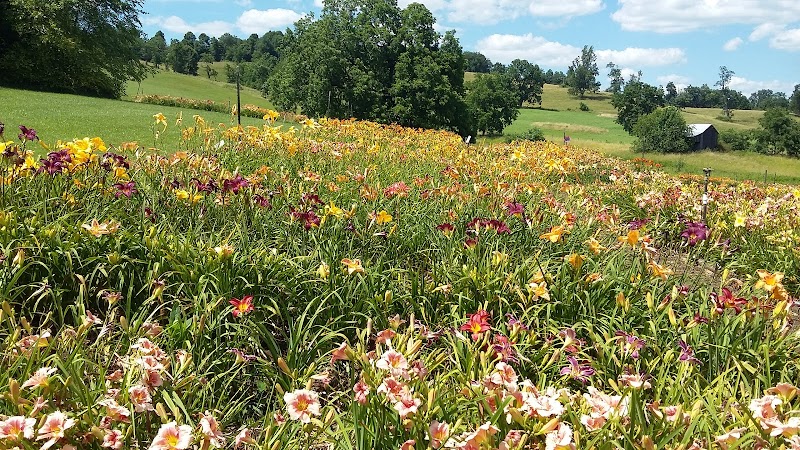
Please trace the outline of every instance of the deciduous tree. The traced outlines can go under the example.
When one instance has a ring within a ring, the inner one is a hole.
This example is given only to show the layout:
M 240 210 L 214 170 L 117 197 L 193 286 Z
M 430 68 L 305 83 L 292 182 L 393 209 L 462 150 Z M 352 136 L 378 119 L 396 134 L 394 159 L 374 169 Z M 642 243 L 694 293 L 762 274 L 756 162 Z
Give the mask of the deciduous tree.
M 599 70 L 596 61 L 596 56 L 592 46 L 584 46 L 581 55 L 575 59 L 569 68 L 566 77 L 566 85 L 568 86 L 570 94 L 583 98 L 586 92 L 597 92 L 601 84 L 596 79 L 599 74 Z
M 636 124 L 640 117 L 654 111 L 665 104 L 663 91 L 659 88 L 640 81 L 634 81 L 626 84 L 622 92 L 613 96 L 612 100 L 612 104 L 618 111 L 617 123 L 621 124 L 627 132 L 633 133 Z
M 143 0 L 78 0 L 49 2 L 37 0 L 3 0 L 0 6 L 0 84 L 35 89 L 110 97 L 122 96 L 127 80 L 142 80 L 148 71 L 140 61 L 141 35 L 139 16 Z

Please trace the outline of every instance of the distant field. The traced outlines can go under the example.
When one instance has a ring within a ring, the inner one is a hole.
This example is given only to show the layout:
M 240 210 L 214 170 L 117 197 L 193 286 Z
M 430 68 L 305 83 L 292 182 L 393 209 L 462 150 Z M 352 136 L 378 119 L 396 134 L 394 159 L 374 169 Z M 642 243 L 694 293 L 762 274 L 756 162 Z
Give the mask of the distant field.
M 193 115 L 199 114 L 212 124 L 223 123 L 231 126 L 236 120 L 227 114 L 168 107 L 64 94 L 47 93 L 4 88 L 0 87 L 0 102 L 3 106 L 0 116 L 0 120 L 6 124 L 6 136 L 14 139 L 18 125 L 24 125 L 36 129 L 44 142 L 51 144 L 58 140 L 99 136 L 108 144 L 117 145 L 124 142 L 135 141 L 146 147 L 154 145 L 153 124 L 153 115 L 161 112 L 166 116 L 169 124 L 166 131 L 162 135 L 158 146 L 167 151 L 174 151 L 180 136 L 175 123 L 178 114 L 182 113 L 184 124 L 191 123 Z M 257 126 L 264 124 L 263 120 L 242 117 L 242 124 Z
M 190 76 L 169 71 L 161 70 L 139 83 L 133 82 L 127 83 L 126 96 L 122 99 L 131 99 L 137 95 L 165 95 L 203 100 L 211 100 L 215 102 L 235 104 L 236 100 L 236 85 L 223 82 L 225 78 L 224 69 L 217 69 L 219 73 L 218 77 L 219 81 L 207 78 L 201 67 L 199 76 Z M 262 97 L 259 91 L 246 87 L 241 87 L 241 104 L 253 104 L 257 106 L 271 109 L 275 108 L 270 101 Z

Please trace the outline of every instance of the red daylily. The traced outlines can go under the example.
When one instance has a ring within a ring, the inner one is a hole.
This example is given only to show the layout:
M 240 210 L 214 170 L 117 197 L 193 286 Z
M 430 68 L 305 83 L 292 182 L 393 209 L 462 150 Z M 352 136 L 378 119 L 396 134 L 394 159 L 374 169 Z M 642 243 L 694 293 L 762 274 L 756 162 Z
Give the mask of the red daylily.
M 235 307 L 232 312 L 234 317 L 238 317 L 249 313 L 254 310 L 253 303 L 253 295 L 247 295 L 242 297 L 242 299 L 233 298 L 228 302 Z
M 478 340 L 483 332 L 490 331 L 490 325 L 488 321 L 490 316 L 488 312 L 484 310 L 478 310 L 477 312 L 471 315 L 468 320 L 460 329 L 463 331 L 468 331 L 472 333 L 473 340 Z

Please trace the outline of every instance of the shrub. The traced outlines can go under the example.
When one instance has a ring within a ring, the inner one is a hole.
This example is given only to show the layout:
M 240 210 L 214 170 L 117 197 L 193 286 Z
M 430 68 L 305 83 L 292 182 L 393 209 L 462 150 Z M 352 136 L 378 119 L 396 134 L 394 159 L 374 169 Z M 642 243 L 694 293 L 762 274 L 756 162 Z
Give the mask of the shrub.
M 538 141 L 546 141 L 543 131 L 537 127 L 533 127 L 520 134 L 510 134 L 508 137 L 507 142 L 511 142 L 517 140 L 522 140 L 535 142 Z
M 737 151 L 743 151 L 750 150 L 752 146 L 753 133 L 749 130 L 744 130 L 740 131 L 736 130 L 727 130 L 720 133 L 720 140 L 726 149 Z
M 676 107 L 666 107 L 640 117 L 633 130 L 637 138 L 634 144 L 634 150 L 642 152 L 680 153 L 687 152 L 691 149 L 687 136 L 688 126 Z
M 585 111 L 586 112 L 591 111 L 591 110 L 588 105 L 587 105 L 583 102 L 581 102 L 579 108 L 581 111 Z

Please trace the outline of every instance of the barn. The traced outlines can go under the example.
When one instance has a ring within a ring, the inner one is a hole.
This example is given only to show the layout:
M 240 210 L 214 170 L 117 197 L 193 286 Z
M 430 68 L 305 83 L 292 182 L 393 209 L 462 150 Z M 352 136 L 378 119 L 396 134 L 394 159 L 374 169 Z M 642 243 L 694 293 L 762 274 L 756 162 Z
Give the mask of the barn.
M 715 149 L 718 144 L 718 132 L 714 126 L 710 124 L 689 124 L 689 132 L 687 135 L 691 140 L 692 150 Z

